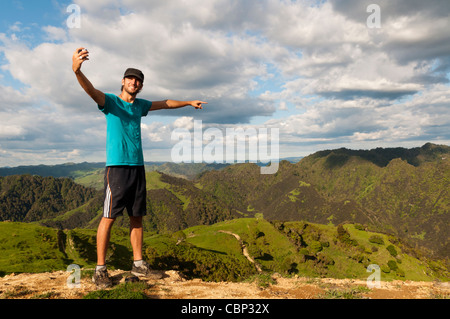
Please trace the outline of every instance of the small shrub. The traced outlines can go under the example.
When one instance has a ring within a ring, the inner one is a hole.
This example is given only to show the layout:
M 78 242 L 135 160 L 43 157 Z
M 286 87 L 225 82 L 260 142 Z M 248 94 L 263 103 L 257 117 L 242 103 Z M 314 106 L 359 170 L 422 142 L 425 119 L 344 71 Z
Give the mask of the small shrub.
M 337 226 L 338 239 L 339 238 L 345 237 L 350 235 L 349 234 L 341 224 Z
M 310 248 L 311 253 L 315 254 L 321 251 L 322 251 L 322 246 L 320 242 L 318 241 L 312 241 L 309 246 Z
M 388 250 L 392 257 L 396 257 L 398 254 L 394 246 L 392 245 L 390 245 L 385 248 Z
M 384 245 L 384 241 L 382 237 L 378 235 L 373 235 L 369 238 L 369 242 L 381 245 Z
M 401 277 L 405 277 L 405 272 L 403 270 L 399 269 L 397 269 L 396 274 L 397 276 Z
M 175 232 L 172 234 L 172 238 L 173 238 L 178 241 L 180 242 L 186 239 L 186 236 L 184 232 L 180 230 L 180 231 Z
M 309 255 L 309 253 L 308 249 L 304 248 L 303 248 L 299 250 L 299 254 L 304 255 Z
M 361 295 L 370 291 L 371 290 L 366 287 L 362 286 L 358 286 L 358 287 L 347 289 L 331 289 L 327 290 L 324 294 L 319 294 L 319 298 L 326 299 L 361 299 L 365 298 Z
M 350 237 L 350 234 L 345 229 L 342 225 L 338 225 L 337 230 L 337 238 L 343 243 L 350 246 L 357 246 L 358 244 L 358 242 Z
M 395 271 L 398 270 L 398 266 L 396 262 L 394 260 L 390 260 L 389 262 L 388 260 L 388 266 L 391 270 Z
M 319 255 L 317 259 L 317 264 L 321 264 L 325 266 L 332 265 L 336 264 L 335 263 L 334 261 L 331 257 L 324 255 Z
M 381 269 L 382 272 L 386 273 L 390 273 L 390 269 L 391 270 L 387 265 L 381 265 L 380 269 Z
M 329 241 L 320 241 L 320 243 L 322 246 L 323 247 L 329 247 L 330 245 Z
M 121 284 L 114 288 L 109 290 L 99 290 L 88 293 L 83 299 L 148 299 L 147 295 L 143 291 L 148 288 L 147 284 L 143 282 L 138 282 L 136 283 L 127 283 Z
M 262 273 L 264 274 L 259 274 L 251 276 L 247 281 L 252 282 L 256 282 L 259 287 L 262 288 L 266 288 L 270 286 L 270 285 L 274 285 L 277 283 L 275 279 L 269 274 L 267 273 Z

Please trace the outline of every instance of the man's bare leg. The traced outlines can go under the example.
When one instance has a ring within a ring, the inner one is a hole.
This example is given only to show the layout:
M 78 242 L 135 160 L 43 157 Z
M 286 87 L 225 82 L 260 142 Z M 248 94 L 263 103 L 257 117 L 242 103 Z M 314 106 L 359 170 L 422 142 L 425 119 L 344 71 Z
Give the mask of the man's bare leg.
M 142 260 L 143 259 L 142 255 L 143 239 L 143 231 L 142 218 L 141 216 L 137 217 L 130 216 L 130 241 L 132 246 L 133 252 L 133 257 L 134 261 Z
M 143 251 L 142 253 L 143 245 L 143 232 L 142 217 L 130 217 L 130 239 L 133 250 L 133 258 L 134 260 L 131 273 L 134 275 L 139 277 L 144 276 L 150 279 L 154 279 L 155 280 L 160 279 L 164 276 L 158 272 L 154 272 L 150 269 L 150 265 L 143 259 Z
M 106 255 L 110 238 L 110 235 L 111 229 L 115 220 L 114 218 L 107 218 L 103 217 L 100 222 L 97 232 L 97 265 L 101 266 L 102 265 L 106 265 Z

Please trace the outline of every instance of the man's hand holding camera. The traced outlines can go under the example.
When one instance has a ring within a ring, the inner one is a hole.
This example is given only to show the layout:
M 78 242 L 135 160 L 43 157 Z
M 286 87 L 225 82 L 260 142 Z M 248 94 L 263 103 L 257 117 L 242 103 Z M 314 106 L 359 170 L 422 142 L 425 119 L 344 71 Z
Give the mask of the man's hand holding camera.
M 76 74 L 81 68 L 81 66 L 84 61 L 89 60 L 89 53 L 87 49 L 85 48 L 78 48 L 74 53 L 72 58 L 73 66 L 73 70 Z

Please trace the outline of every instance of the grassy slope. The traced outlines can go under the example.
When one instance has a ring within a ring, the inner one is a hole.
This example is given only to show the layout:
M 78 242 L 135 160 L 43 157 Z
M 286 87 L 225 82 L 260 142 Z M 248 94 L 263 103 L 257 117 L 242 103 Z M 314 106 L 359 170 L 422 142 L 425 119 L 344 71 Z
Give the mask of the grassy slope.
M 203 190 L 211 193 L 246 216 L 262 213 L 267 220 L 306 220 L 316 223 L 337 225 L 344 222 L 354 222 L 368 225 L 374 230 L 381 232 L 388 232 L 408 241 L 410 245 L 426 249 L 428 254 L 437 258 L 446 258 L 449 254 L 449 240 L 441 240 L 448 234 L 448 213 L 450 208 L 449 185 L 450 162 L 447 157 L 448 151 L 445 147 L 445 155 L 430 157 L 430 161 L 420 160 L 421 156 L 412 157 L 411 162 L 419 162 L 416 166 L 401 158 L 382 157 L 374 162 L 381 162 L 386 166 L 379 166 L 373 162 L 349 151 L 339 150 L 320 152 L 307 157 L 295 164 L 281 161 L 279 171 L 273 175 L 261 175 L 257 166 L 250 164 L 241 164 L 233 165 L 219 172 L 214 171 L 203 174 L 197 182 Z
M 384 240 L 383 244 L 373 244 L 368 239 L 376 233 L 356 229 L 354 225 L 350 224 L 344 226 L 354 244 L 350 245 L 344 243 L 339 239 L 336 227 L 302 222 L 271 223 L 263 219 L 243 218 L 218 223 L 210 226 L 195 226 L 179 232 L 163 235 L 146 232 L 144 238 L 146 258 L 157 268 L 179 270 L 188 276 L 218 281 L 225 280 L 242 280 L 257 273 L 256 268 L 243 255 L 238 241 L 232 235 L 219 232 L 219 230 L 229 231 L 239 235 L 246 246 L 250 254 L 265 272 L 278 272 L 284 275 L 316 276 L 340 278 L 367 278 L 369 274 L 365 271 L 369 264 L 377 264 L 386 270 L 389 261 L 395 261 L 400 271 L 381 272 L 382 281 L 395 279 L 428 281 L 436 279 L 449 280 L 448 276 L 438 264 L 419 260 L 405 253 L 395 239 L 383 234 L 376 234 Z M 95 230 L 85 229 L 77 229 L 61 232 L 34 224 L 3 222 L 0 226 L 0 273 L 21 272 L 41 272 L 66 269 L 67 265 L 74 263 L 86 268 L 95 266 Z M 113 229 L 108 259 L 109 267 L 129 270 L 132 257 L 127 229 L 117 227 Z M 386 248 L 392 244 L 398 253 L 398 257 L 393 257 Z
M 240 254 L 240 249 L 236 239 L 229 235 L 216 232 L 220 230 L 227 230 L 239 235 L 247 245 L 250 253 L 264 270 L 309 276 L 327 276 L 337 278 L 367 278 L 368 274 L 365 270 L 369 264 L 387 265 L 390 260 L 395 260 L 399 268 L 404 272 L 404 276 L 400 275 L 395 271 L 390 270 L 389 273 L 382 272 L 382 280 L 400 279 L 417 280 L 432 280 L 433 272 L 427 264 L 402 252 L 401 248 L 389 241 L 397 242 L 387 235 L 377 234 L 383 238 L 384 244 L 380 245 L 369 242 L 369 238 L 376 233 L 358 230 L 351 224 L 344 227 L 349 233 L 351 238 L 357 241 L 357 246 L 348 246 L 341 243 L 337 238 L 336 226 L 323 225 L 300 222 L 292 222 L 284 223 L 284 229 L 291 228 L 301 230 L 304 243 L 301 248 L 293 242 L 294 235 L 277 230 L 274 225 L 264 220 L 251 218 L 223 222 L 210 226 L 197 226 L 184 231 L 187 236 L 186 241 L 202 248 L 211 249 L 228 254 Z M 400 254 L 396 258 L 392 257 L 386 247 L 392 244 Z M 325 265 L 320 260 L 325 258 L 333 260 L 334 264 Z M 316 242 L 322 243 L 321 252 L 314 252 Z M 372 246 L 376 246 L 377 251 L 372 252 Z M 304 253 L 307 257 L 305 261 Z
M 68 261 L 63 253 L 58 249 L 57 230 L 39 226 L 29 223 L 1 222 L 0 225 L 0 273 L 19 272 L 40 272 L 61 269 L 65 269 Z

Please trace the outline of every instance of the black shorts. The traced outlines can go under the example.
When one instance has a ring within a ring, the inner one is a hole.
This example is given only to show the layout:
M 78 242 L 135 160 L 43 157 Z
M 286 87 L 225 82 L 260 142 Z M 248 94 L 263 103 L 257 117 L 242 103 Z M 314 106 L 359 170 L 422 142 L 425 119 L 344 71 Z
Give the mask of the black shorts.
M 104 183 L 105 188 L 104 195 L 104 202 L 103 217 L 108 218 L 115 218 L 123 215 L 123 211 L 126 207 L 129 216 L 142 216 L 146 215 L 146 187 L 145 170 L 144 166 L 110 166 L 105 168 Z

